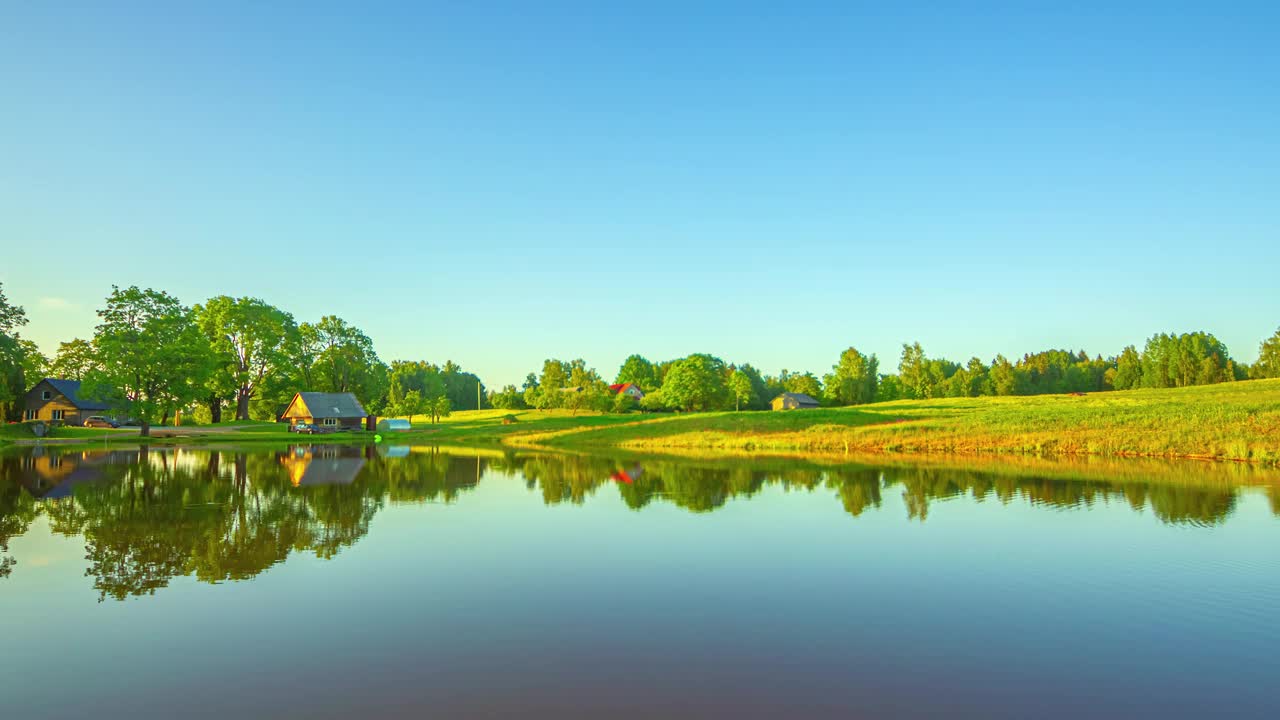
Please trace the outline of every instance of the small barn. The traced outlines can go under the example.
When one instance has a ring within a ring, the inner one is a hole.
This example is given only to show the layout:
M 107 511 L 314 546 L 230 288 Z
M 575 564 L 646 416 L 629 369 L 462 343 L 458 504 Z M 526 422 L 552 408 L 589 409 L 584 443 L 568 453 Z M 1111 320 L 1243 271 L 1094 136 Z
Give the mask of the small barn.
M 309 424 L 324 428 L 361 430 L 368 415 L 353 393 L 298 392 L 281 415 L 281 419 L 294 427 L 301 423 Z
M 819 402 L 811 396 L 801 393 L 783 393 L 772 400 L 772 410 L 779 410 L 812 409 L 819 407 Z
M 46 378 L 37 383 L 26 395 L 24 401 L 24 420 L 40 420 L 48 422 L 61 422 L 67 425 L 79 426 L 89 417 L 101 414 L 109 408 L 106 403 L 87 399 L 80 396 L 81 385 L 79 381 L 50 378 Z

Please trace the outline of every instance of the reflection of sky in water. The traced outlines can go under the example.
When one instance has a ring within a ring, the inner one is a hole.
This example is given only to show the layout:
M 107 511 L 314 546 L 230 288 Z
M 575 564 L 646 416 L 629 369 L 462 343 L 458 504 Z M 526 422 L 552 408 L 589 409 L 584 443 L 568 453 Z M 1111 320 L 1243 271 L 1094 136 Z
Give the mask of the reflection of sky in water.
M 38 706 L 70 713 L 166 715 L 175 706 L 197 715 L 302 713 L 310 715 L 479 712 L 635 716 L 720 713 L 766 716 L 953 713 L 1006 717 L 1265 714 L 1272 699 L 1280 601 L 1280 525 L 1264 488 L 1236 490 L 1224 520 L 1201 522 L 1220 516 L 1215 494 L 1134 503 L 1123 491 L 1093 492 L 1090 499 L 1055 504 L 1031 499 L 1089 495 L 1033 479 L 1007 504 L 992 493 L 973 500 L 974 479 L 949 475 L 965 492 L 948 491 L 945 471 L 880 485 L 878 500 L 853 517 L 841 489 L 798 472 L 795 483 L 752 484 L 741 468 L 677 477 L 662 463 L 615 462 L 603 473 L 553 461 L 529 470 L 560 475 L 530 484 L 498 459 L 486 466 L 418 454 L 392 461 L 423 463 L 413 478 L 395 482 L 384 458 L 341 455 L 315 461 L 361 460 L 355 482 L 294 487 L 280 459 L 240 462 L 249 485 L 275 471 L 290 512 L 336 527 L 347 521 L 365 530 L 326 560 L 304 549 L 240 582 L 206 583 L 180 575 L 150 596 L 101 602 L 86 575 L 85 538 L 54 535 L 45 515 L 9 543 L 18 563 L 0 591 L 5 631 L 0 690 L 17 717 Z M 354 493 L 385 471 L 386 498 L 366 517 L 368 498 Z M 72 681 L 51 695 L 29 673 L 53 666 Z M 672 486 L 636 512 L 631 491 L 665 480 Z M 232 485 L 238 462 L 226 455 L 216 469 Z M 922 522 L 918 507 L 926 484 L 936 490 Z M 208 468 L 194 453 L 179 467 Z M 263 481 L 261 498 L 276 489 Z

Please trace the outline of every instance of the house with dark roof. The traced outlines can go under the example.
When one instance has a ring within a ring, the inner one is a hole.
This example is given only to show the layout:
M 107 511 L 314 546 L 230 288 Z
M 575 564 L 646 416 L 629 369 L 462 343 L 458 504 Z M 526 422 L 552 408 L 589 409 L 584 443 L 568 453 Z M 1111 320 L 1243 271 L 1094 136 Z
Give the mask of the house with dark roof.
M 810 409 L 819 407 L 819 401 L 806 394 L 800 393 L 783 393 L 772 400 L 772 409 L 777 410 Z
M 362 405 L 352 393 L 297 392 L 281 416 L 281 420 L 289 422 L 291 427 L 304 423 L 326 428 L 345 428 L 357 430 L 362 429 L 368 415 Z
M 37 383 L 26 395 L 24 401 L 24 420 L 42 420 L 48 422 L 61 422 L 65 424 L 79 426 L 89 417 L 102 414 L 110 407 L 104 402 L 80 397 L 81 385 L 80 381 L 46 378 Z

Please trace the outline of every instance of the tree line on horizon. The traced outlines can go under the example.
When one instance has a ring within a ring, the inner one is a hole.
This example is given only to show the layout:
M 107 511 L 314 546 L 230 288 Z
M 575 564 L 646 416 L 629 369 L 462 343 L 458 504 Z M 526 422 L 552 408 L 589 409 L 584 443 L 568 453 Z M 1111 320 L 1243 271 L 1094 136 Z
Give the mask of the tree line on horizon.
M 782 371 L 768 376 L 748 363 L 730 363 L 704 352 L 656 362 L 634 353 L 623 362 L 611 384 L 634 384 L 645 393 L 642 402 L 612 391 L 606 378 L 583 360 L 548 359 L 520 385 L 487 392 L 481 379 L 450 360 L 439 366 L 426 360 L 382 362 L 365 332 L 332 314 L 301 324 L 290 313 L 256 298 L 219 296 L 189 307 L 163 290 L 114 287 L 97 314 L 100 320 L 92 338 L 64 341 L 51 359 L 17 331 L 28 322 L 23 307 L 8 302 L 0 285 L 0 416 L 11 421 L 21 417 L 21 400 L 30 385 L 47 376 L 82 381 L 86 396 L 99 398 L 146 426 L 165 423 L 179 411 L 194 412 L 202 422 L 221 422 L 228 411 L 235 420 L 274 420 L 296 391 L 353 392 L 371 414 L 440 419 L 454 410 L 530 408 L 597 412 L 761 410 L 783 392 L 807 394 L 826 406 L 844 406 L 902 399 L 1027 395 L 1175 387 L 1280 377 L 1280 330 L 1260 344 L 1258 361 L 1251 366 L 1235 361 L 1222 342 L 1207 332 L 1153 335 L 1140 350 L 1132 344 L 1113 357 L 1059 349 L 1030 353 L 1014 361 L 998 354 L 989 364 L 974 356 L 964 363 L 927 356 L 919 342 L 904 344 L 896 373 L 880 373 L 880 359 L 851 347 L 842 352 L 828 373 Z

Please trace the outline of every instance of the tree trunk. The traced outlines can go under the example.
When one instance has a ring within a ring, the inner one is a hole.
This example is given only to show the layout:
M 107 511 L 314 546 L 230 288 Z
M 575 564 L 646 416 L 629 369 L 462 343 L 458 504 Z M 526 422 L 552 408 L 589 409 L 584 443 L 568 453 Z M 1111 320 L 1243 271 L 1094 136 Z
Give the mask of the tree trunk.
M 242 389 L 239 394 L 237 400 L 236 420 L 249 420 L 249 404 L 250 398 L 248 393 Z
M 216 424 L 222 422 L 222 402 L 221 398 L 214 396 L 210 396 L 208 403 L 212 423 Z
M 143 420 L 140 424 L 140 437 L 150 437 L 150 424 Z
M 169 411 L 167 409 L 163 414 L 160 423 L 161 426 L 164 426 L 168 424 L 169 415 Z

